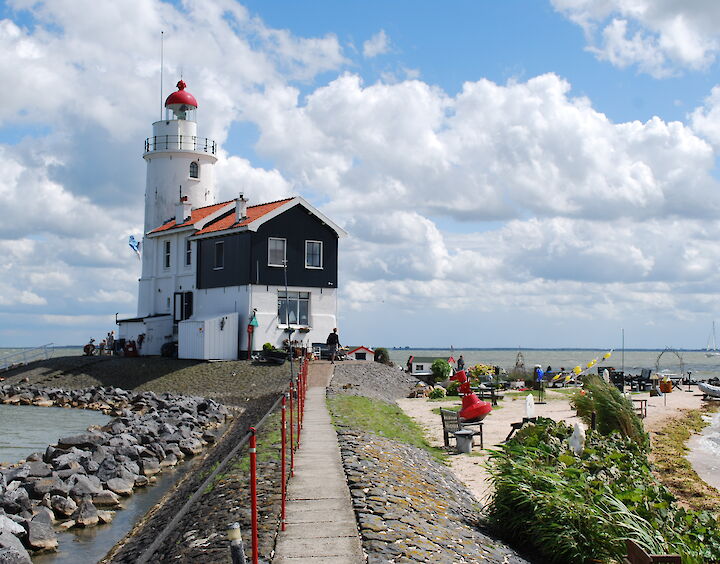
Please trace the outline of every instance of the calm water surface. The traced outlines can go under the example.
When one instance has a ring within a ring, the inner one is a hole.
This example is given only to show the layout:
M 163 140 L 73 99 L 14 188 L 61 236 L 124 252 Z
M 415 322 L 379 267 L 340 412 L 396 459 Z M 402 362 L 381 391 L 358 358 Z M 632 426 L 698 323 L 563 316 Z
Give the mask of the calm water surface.
M 89 425 L 103 425 L 109 421 L 109 417 L 100 412 L 90 410 L 47 407 L 0 405 L 0 463 L 14 463 L 35 452 L 43 453 L 48 445 L 56 443 L 61 437 L 85 431 Z

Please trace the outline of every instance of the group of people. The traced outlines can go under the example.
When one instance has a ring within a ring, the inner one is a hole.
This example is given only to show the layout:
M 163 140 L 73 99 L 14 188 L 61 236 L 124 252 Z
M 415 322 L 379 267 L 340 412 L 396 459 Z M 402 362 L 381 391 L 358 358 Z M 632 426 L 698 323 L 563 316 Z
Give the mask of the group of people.
M 110 331 L 105 339 L 101 340 L 99 344 L 95 346 L 95 339 L 91 338 L 88 344 L 87 343 L 83 349 L 86 356 L 93 355 L 113 355 L 115 352 L 115 341 L 114 331 Z

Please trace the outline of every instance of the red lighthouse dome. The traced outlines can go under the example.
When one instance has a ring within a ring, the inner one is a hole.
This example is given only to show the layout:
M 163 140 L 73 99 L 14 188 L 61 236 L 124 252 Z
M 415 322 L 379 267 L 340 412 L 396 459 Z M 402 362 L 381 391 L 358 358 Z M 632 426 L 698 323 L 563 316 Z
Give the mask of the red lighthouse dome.
M 187 119 L 194 120 L 194 112 L 197 108 L 198 104 L 194 96 L 185 90 L 186 84 L 182 79 L 177 83 L 178 91 L 174 92 L 168 96 L 165 102 L 166 109 L 174 114 L 175 119 L 183 120 Z

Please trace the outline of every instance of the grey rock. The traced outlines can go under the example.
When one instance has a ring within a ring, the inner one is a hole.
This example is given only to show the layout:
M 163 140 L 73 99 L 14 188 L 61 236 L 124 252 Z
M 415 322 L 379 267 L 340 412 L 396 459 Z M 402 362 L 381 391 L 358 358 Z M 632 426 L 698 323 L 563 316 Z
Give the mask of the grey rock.
M 131 495 L 133 491 L 134 477 L 132 481 L 126 479 L 120 478 L 112 478 L 106 482 L 107 488 L 118 495 L 127 496 Z
M 54 532 L 51 519 L 44 513 L 40 513 L 27 523 L 27 533 L 28 531 L 27 541 L 31 548 L 38 550 L 53 550 L 57 548 L 58 540 Z
M 192 438 L 188 438 L 181 440 L 178 444 L 182 452 L 183 452 L 187 455 L 194 455 L 199 454 L 202 450 L 202 444 L 199 440 Z
M 119 506 L 119 499 L 117 495 L 113 492 L 109 490 L 104 490 L 98 494 L 92 495 L 92 501 L 95 506 Z
M 79 504 L 77 509 L 71 518 L 75 521 L 78 526 L 85 527 L 91 527 L 98 524 L 99 518 L 96 507 L 94 505 L 89 499 L 83 499 Z
M 146 476 L 151 476 L 159 473 L 161 469 L 158 460 L 154 458 L 143 458 L 139 460 L 142 474 Z
M 0 514 L 0 533 L 5 532 L 11 533 L 16 536 L 21 536 L 25 534 L 25 529 L 19 524 L 14 521 L 8 517 L 4 515 Z
M 31 477 L 46 477 L 51 475 L 52 471 L 52 467 L 45 463 L 40 461 L 34 461 L 28 463 L 29 471 L 28 475 Z
M 70 492 L 73 497 L 78 498 L 83 498 L 84 496 L 98 494 L 102 492 L 102 488 L 98 479 L 93 480 L 94 476 L 76 475 L 74 477 L 74 483 L 72 484 Z
M 31 558 L 20 540 L 14 535 L 10 533 L 0 531 L 0 564 L 32 564 Z
M 78 506 L 72 498 L 56 495 L 51 497 L 51 507 L 55 513 L 59 518 L 69 517 L 76 511 Z
M 107 441 L 109 437 L 106 433 L 98 432 L 88 432 L 61 438 L 58 442 L 58 446 L 61 448 L 77 447 L 78 448 L 92 448 L 96 446 L 101 445 Z

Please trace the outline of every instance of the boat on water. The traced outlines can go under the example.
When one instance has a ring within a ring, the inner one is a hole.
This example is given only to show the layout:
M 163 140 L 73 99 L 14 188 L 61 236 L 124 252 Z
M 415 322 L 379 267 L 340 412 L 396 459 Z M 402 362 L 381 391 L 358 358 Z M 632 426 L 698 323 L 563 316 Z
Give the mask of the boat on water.
M 713 320 L 712 327 L 712 331 L 709 337 L 706 349 L 706 357 L 720 357 L 720 351 L 718 351 L 716 340 L 715 322 Z
M 703 393 L 709 396 L 720 399 L 720 386 L 716 386 L 708 384 L 703 382 L 699 382 L 698 387 Z

